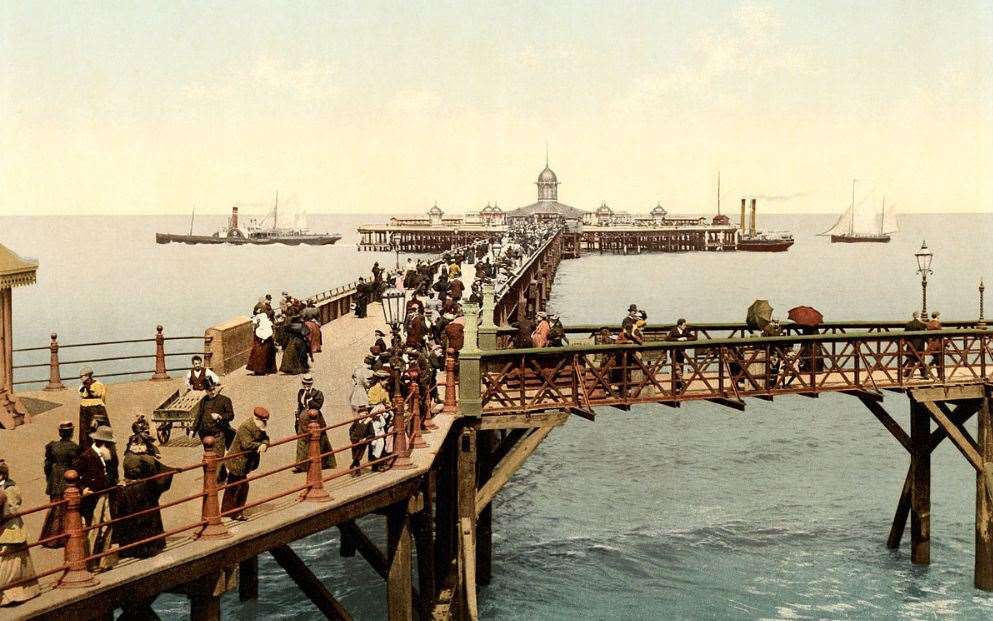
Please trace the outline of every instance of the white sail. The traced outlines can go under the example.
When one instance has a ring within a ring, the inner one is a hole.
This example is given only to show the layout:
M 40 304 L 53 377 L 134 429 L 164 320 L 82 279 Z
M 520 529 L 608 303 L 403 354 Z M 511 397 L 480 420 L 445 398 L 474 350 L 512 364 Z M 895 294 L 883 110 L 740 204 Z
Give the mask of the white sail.
M 853 207 L 849 207 L 839 218 L 833 226 L 827 230 L 819 234 L 822 236 L 847 234 L 851 232 L 853 223 Z
M 879 219 L 880 223 L 880 232 L 884 234 L 894 233 L 899 231 L 897 218 L 892 206 L 890 206 L 883 209 Z

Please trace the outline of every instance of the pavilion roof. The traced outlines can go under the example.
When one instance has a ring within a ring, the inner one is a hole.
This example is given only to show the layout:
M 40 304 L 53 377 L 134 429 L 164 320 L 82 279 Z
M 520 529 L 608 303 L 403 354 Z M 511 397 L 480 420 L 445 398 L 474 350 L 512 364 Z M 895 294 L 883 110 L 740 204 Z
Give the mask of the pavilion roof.
M 32 284 L 36 283 L 36 272 L 39 265 L 37 260 L 23 258 L 5 246 L 0 243 L 0 289 Z

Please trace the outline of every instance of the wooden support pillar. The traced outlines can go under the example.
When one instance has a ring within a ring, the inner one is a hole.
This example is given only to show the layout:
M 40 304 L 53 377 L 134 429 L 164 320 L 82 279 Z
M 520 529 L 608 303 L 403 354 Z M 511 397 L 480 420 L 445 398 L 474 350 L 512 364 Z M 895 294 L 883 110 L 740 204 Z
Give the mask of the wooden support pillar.
M 931 480 L 930 469 L 930 418 L 925 407 L 915 399 L 911 399 L 911 409 L 910 413 L 911 423 L 911 536 L 912 542 L 911 559 L 914 564 L 930 565 L 930 484 Z
M 220 599 L 221 595 L 218 585 L 221 579 L 220 575 L 216 573 L 201 578 L 191 584 L 191 589 L 188 594 L 191 606 L 190 621 L 220 621 L 221 617 Z
M 270 550 L 270 553 L 287 574 L 307 597 L 321 612 L 326 618 L 341 621 L 351 621 L 352 618 L 345 608 L 333 595 L 297 554 L 288 546 L 284 545 Z
M 489 503 L 480 513 L 477 519 L 476 532 L 476 576 L 480 585 L 487 585 L 491 582 L 492 572 L 492 503 Z M 478 469 L 478 482 L 486 482 L 491 475 L 494 465 L 493 459 L 497 441 L 494 430 L 479 430 L 478 435 L 478 449 L 477 453 Z
M 407 502 L 403 501 L 392 506 L 387 513 L 387 592 L 388 620 L 393 621 L 409 621 L 413 619 L 412 593 L 412 555 L 410 517 L 407 511 Z
M 422 510 L 411 516 L 411 523 L 417 560 L 418 590 L 421 597 L 420 615 L 422 619 L 430 618 L 431 608 L 436 596 L 436 587 L 437 579 L 435 567 L 435 549 L 432 525 L 433 505 L 432 500 L 435 494 L 436 487 L 436 475 L 432 470 L 426 479 L 422 495 L 424 504 Z
M 475 603 L 476 588 L 475 577 L 475 564 L 469 569 L 465 563 L 467 547 L 475 542 L 476 505 L 477 483 L 477 429 L 467 424 L 457 437 L 458 441 L 456 470 L 457 476 L 457 507 L 458 521 L 457 525 L 460 563 L 459 582 L 454 616 L 457 621 L 470 619 L 471 605 Z
M 906 523 L 911 507 L 911 497 L 912 469 L 908 470 L 898 503 L 889 535 L 887 541 L 887 548 L 892 549 L 898 549 L 905 529 Z
M 974 584 L 977 588 L 988 591 L 993 591 L 993 416 L 991 400 L 991 390 L 988 385 L 978 413 L 977 437 L 976 439 L 983 466 L 976 474 L 976 507 Z
M 455 557 L 456 546 L 455 542 L 456 502 L 455 452 L 458 436 L 449 436 L 450 440 L 446 441 L 436 461 L 437 481 L 434 511 L 435 531 L 435 546 L 436 592 L 445 587 L 443 583 L 450 573 Z
M 254 556 L 239 563 L 239 597 L 240 601 L 258 600 L 258 557 Z

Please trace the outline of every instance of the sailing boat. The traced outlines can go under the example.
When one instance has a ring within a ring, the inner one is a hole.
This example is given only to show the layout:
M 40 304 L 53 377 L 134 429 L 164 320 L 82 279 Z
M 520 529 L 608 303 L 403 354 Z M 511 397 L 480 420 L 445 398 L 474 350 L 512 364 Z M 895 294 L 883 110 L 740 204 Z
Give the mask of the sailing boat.
M 855 209 L 859 206 L 855 202 L 855 186 L 856 180 L 853 180 L 852 191 L 852 201 L 850 207 L 844 212 L 830 229 L 820 234 L 822 236 L 830 236 L 832 243 L 856 243 L 867 242 L 886 243 L 890 241 L 890 233 L 895 233 L 898 229 L 892 206 L 887 210 L 884 197 L 881 212 L 877 214 Z

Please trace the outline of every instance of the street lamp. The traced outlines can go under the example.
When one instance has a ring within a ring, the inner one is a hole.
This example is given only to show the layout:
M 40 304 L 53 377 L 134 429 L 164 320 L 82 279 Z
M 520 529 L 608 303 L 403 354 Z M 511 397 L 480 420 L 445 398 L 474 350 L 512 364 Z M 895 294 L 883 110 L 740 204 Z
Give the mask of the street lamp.
M 928 248 L 924 240 L 919 251 L 915 253 L 918 266 L 918 272 L 921 276 L 922 280 L 922 307 L 921 314 L 922 320 L 926 321 L 927 313 L 927 299 L 926 295 L 927 281 L 927 276 L 933 273 L 930 267 L 933 258 L 933 254 Z
M 986 323 L 984 317 L 984 298 L 985 286 L 983 280 L 981 279 L 978 289 L 979 293 L 979 321 L 978 323 L 979 327 L 985 327 Z
M 399 237 L 397 233 L 393 233 L 390 238 L 390 244 L 391 248 L 396 254 L 396 270 L 399 271 L 400 267 L 400 250 Z
M 403 321 L 406 307 L 406 291 L 401 289 L 389 289 L 383 293 L 382 300 L 382 307 L 386 323 L 390 325 L 395 332 L 398 332 L 399 326 Z

